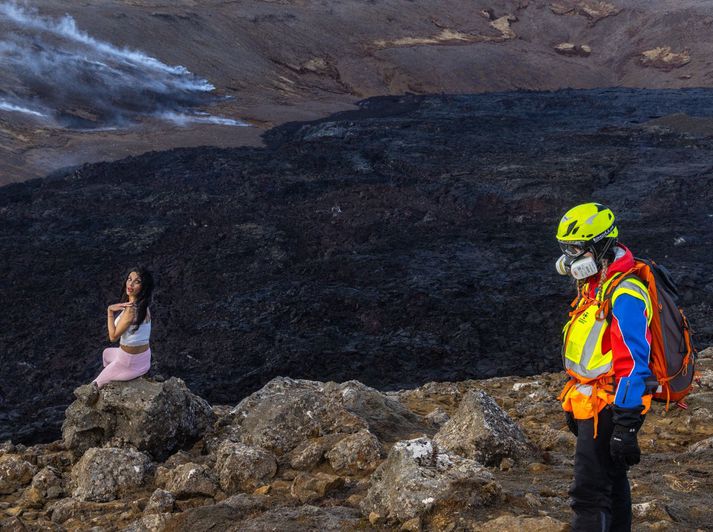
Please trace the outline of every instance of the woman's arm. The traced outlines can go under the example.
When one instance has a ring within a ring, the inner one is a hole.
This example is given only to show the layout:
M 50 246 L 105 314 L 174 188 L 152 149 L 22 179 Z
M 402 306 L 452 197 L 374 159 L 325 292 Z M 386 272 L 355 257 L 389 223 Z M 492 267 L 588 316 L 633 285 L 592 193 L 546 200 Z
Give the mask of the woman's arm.
M 118 340 L 134 321 L 136 313 L 135 308 L 131 303 L 120 303 L 108 307 L 107 312 L 107 325 L 109 338 L 111 342 Z M 114 314 L 116 311 L 124 309 L 118 322 L 114 323 L 115 318 Z

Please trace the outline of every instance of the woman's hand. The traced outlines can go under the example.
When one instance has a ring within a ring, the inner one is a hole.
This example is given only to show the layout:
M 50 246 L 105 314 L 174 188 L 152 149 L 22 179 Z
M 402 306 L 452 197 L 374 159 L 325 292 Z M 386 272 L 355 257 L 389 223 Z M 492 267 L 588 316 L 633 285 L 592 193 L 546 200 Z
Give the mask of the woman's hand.
M 123 333 L 129 328 L 136 316 L 136 303 L 126 302 L 111 305 L 108 307 L 107 318 L 107 327 L 110 341 L 117 341 Z M 123 311 L 116 323 L 115 324 L 114 312 L 119 311 L 119 309 Z
M 116 312 L 122 310 L 127 307 L 133 305 L 133 304 L 129 302 L 124 302 L 126 303 L 120 303 L 114 304 L 109 306 L 107 310 L 112 312 Z

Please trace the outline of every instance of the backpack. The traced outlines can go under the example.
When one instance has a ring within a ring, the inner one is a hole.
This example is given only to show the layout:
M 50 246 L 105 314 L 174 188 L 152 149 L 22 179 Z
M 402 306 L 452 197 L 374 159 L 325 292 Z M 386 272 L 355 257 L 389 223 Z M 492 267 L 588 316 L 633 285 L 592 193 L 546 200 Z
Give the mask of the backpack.
M 682 310 L 677 304 L 679 292 L 668 270 L 649 259 L 635 258 L 635 267 L 611 281 L 604 298 L 609 301 L 617 285 L 629 276 L 634 275 L 647 286 L 653 311 L 650 324 L 651 338 L 651 349 L 649 366 L 659 385 L 653 394 L 653 399 L 666 402 L 667 409 L 671 401 L 675 401 L 683 408 L 687 407 L 682 401 L 689 393 L 693 384 L 696 351 L 692 343 L 690 327 Z M 607 311 L 607 320 L 611 319 Z M 612 305 L 606 304 L 607 310 Z

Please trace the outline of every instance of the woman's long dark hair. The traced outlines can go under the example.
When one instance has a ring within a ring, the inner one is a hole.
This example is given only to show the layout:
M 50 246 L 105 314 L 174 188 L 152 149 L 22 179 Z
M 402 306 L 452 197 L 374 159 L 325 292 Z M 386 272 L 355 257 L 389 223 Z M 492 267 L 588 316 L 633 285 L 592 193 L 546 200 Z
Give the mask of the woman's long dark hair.
M 133 272 L 137 273 L 141 279 L 141 288 L 136 303 L 136 307 L 137 313 L 133 325 L 132 333 L 136 331 L 146 318 L 148 307 L 151 301 L 154 284 L 153 276 L 149 270 L 142 266 L 137 266 L 129 269 L 123 279 L 121 303 L 130 300 L 126 291 L 126 282 L 130 274 Z

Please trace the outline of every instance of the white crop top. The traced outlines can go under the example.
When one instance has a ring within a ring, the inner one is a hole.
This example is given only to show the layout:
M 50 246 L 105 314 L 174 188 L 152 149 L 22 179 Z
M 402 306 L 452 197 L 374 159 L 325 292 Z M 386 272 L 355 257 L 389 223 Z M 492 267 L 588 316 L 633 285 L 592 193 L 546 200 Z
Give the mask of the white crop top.
M 134 333 L 130 332 L 135 328 L 133 324 L 123 333 L 120 339 L 120 344 L 127 346 L 136 346 L 148 344 L 151 331 L 151 321 L 145 322 L 143 322 Z M 123 310 L 115 319 L 115 325 L 117 324 L 123 312 Z

